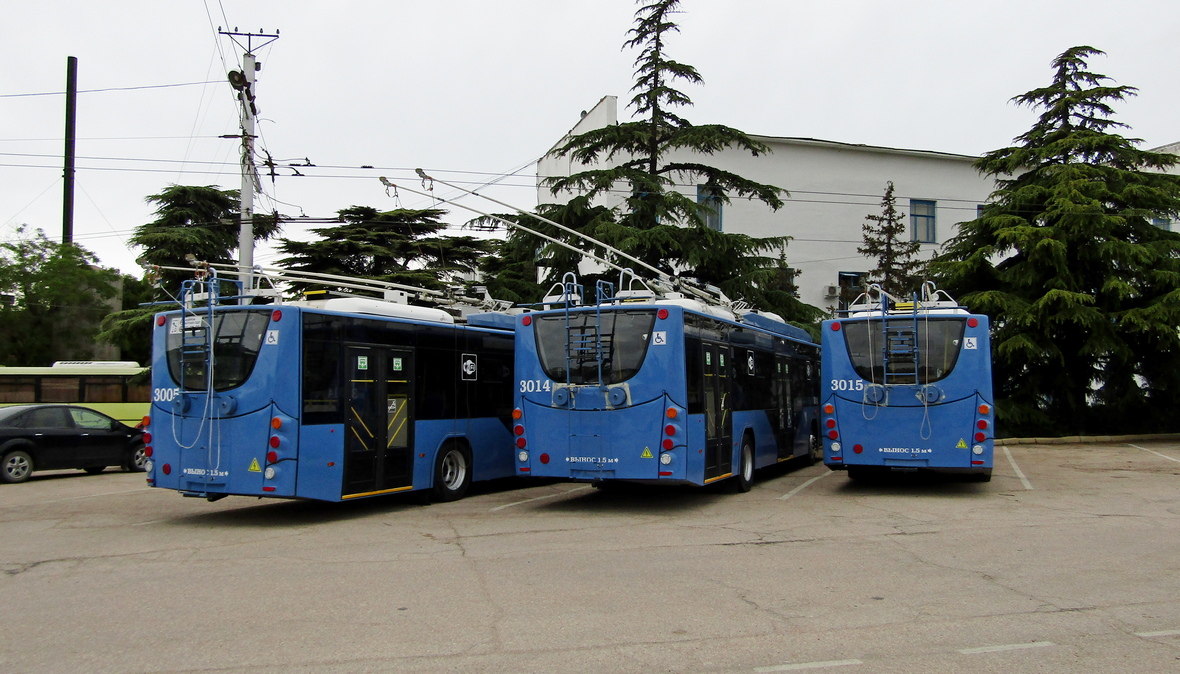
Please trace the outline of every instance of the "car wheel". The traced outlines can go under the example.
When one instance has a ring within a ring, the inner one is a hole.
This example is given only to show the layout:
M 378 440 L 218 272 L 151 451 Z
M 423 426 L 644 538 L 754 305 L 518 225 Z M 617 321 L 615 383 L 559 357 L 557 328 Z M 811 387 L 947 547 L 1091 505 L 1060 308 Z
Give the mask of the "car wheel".
M 743 493 L 750 491 L 753 483 L 754 465 L 754 453 L 753 446 L 747 437 L 742 443 L 738 473 L 732 481 L 731 486 L 734 492 Z
M 18 483 L 26 481 L 34 469 L 33 459 L 28 453 L 22 450 L 14 450 L 4 455 L 0 469 L 0 480 L 7 483 Z
M 145 471 L 148 458 L 145 453 L 145 445 L 139 443 L 131 452 L 127 460 L 124 464 L 124 469 L 130 472 L 141 472 Z
M 105 470 L 106 466 L 92 466 L 82 469 L 87 473 L 92 475 L 101 473 Z
M 436 461 L 433 485 L 431 492 L 434 500 L 441 502 L 455 501 L 463 497 L 470 486 L 472 479 L 471 457 L 465 447 L 455 443 L 451 443 L 443 447 Z

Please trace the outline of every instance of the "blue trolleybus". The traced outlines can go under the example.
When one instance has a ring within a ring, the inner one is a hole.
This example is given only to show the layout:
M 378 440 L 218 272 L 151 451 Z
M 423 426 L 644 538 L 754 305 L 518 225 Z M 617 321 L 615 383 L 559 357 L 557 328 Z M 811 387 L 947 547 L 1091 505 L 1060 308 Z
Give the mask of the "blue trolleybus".
M 180 299 L 181 309 L 157 314 L 153 326 L 153 390 L 149 432 L 149 484 L 212 500 L 229 495 L 315 499 L 337 501 L 415 490 L 440 502 L 460 498 L 472 481 L 514 475 L 514 445 L 510 431 L 513 387 L 513 317 L 497 312 L 471 313 L 460 319 L 441 309 L 353 296 L 261 305 L 221 304 L 215 298 L 218 282 L 188 281 Z
M 557 306 L 525 314 L 517 318 L 515 436 L 517 474 L 600 483 L 615 480 L 655 484 L 705 485 L 730 478 L 736 490 L 750 490 L 755 469 L 797 457 L 810 462 L 820 458 L 817 421 L 819 349 L 806 333 L 768 314 L 737 312 L 693 299 L 627 291 L 615 296 L 611 283 L 599 283 L 594 306 L 581 306 L 582 287 L 568 273 Z
M 821 424 L 824 435 L 824 463 L 834 470 L 846 470 L 850 478 L 857 479 L 893 472 L 933 471 L 962 474 L 978 481 L 990 481 L 993 465 L 993 439 L 995 435 L 988 317 L 971 313 L 928 283 L 911 301 L 897 301 L 875 286 L 837 318 L 823 322 L 823 348 Z

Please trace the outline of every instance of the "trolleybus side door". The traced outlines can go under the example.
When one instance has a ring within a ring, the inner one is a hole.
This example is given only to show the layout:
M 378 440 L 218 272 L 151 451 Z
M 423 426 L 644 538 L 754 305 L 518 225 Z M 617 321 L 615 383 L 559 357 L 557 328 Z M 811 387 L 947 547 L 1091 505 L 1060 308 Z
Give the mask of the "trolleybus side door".
M 732 473 L 732 420 L 730 412 L 730 395 L 731 383 L 728 369 L 731 363 L 731 351 L 728 346 L 705 342 L 703 346 L 705 421 L 706 431 L 704 480 L 708 480 Z
M 776 355 L 774 378 L 772 383 L 775 405 L 775 422 L 776 438 L 779 460 L 790 458 L 794 455 L 794 441 L 796 434 L 796 415 L 794 410 L 791 381 L 791 359 L 783 355 Z
M 347 347 L 349 386 L 345 448 L 345 482 L 343 492 L 345 496 L 397 490 L 412 486 L 413 402 L 412 398 L 413 364 L 412 350 L 351 345 Z

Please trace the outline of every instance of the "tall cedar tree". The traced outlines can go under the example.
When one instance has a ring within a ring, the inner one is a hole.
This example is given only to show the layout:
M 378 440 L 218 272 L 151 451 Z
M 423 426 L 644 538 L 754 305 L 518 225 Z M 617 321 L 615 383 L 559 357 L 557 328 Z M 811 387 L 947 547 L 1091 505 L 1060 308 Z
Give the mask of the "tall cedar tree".
M 306 242 L 283 239 L 278 250 L 289 256 L 279 261 L 280 266 L 299 271 L 342 275 L 436 289 L 448 284 L 462 282 L 465 276 L 475 272 L 480 257 L 490 250 L 487 242 L 471 237 L 436 236 L 448 226 L 439 219 L 446 212 L 438 209 L 399 209 L 382 213 L 371 207 L 354 206 L 338 212 L 344 224 L 310 230 L 322 240 Z M 305 289 L 306 284 L 295 284 L 295 290 Z
M 188 256 L 206 262 L 232 264 L 239 241 L 239 194 L 237 190 L 223 190 L 216 186 L 193 186 L 171 185 L 160 193 L 146 197 L 146 202 L 156 205 L 155 220 L 136 227 L 129 243 L 145 248 L 138 260 L 141 264 L 189 268 Z M 129 307 L 105 317 L 99 338 L 120 346 L 126 352 L 137 354 L 150 353 L 150 319 L 158 307 Z M 155 300 L 162 301 L 175 298 L 183 281 L 193 278 L 192 272 L 163 270 L 151 280 L 156 284 Z M 252 222 L 255 241 L 270 239 L 280 231 L 277 214 L 255 214 Z
M 982 173 L 996 177 L 998 187 L 978 219 L 965 223 L 931 267 L 946 288 L 969 306 L 992 317 L 997 414 L 1012 435 L 1138 432 L 1180 429 L 1176 411 L 1180 396 L 1180 235 L 1153 225 L 1153 216 L 1175 220 L 1180 210 L 1180 177 L 1159 172 L 1177 164 L 1176 156 L 1139 150 L 1137 141 L 1111 132 L 1123 125 L 1111 120 L 1112 104 L 1136 93 L 1132 87 L 1106 85 L 1110 78 L 1087 71 L 1087 58 L 1103 53 L 1086 45 L 1069 49 L 1054 60 L 1055 75 L 1051 84 L 1012 99 L 1043 111 L 1031 130 L 1016 139 L 1020 144 L 988 153 L 975 163 Z
M 112 310 L 108 303 L 116 294 L 119 275 L 115 270 L 99 268 L 95 256 L 81 247 L 53 242 L 39 229 L 32 235 L 22 226 L 15 240 L 0 243 L 0 292 L 8 297 L 0 305 L 0 366 L 47 366 L 58 360 L 86 360 L 94 358 L 94 343 L 100 320 Z
M 886 292 L 896 297 L 906 297 L 917 289 L 925 262 L 918 257 L 921 251 L 921 242 L 907 240 L 905 236 L 907 231 L 904 215 L 897 211 L 893 183 L 889 180 L 882 200 L 880 215 L 867 215 L 862 225 L 863 245 L 857 248 L 858 252 L 875 262 L 875 268 L 867 274 L 867 282 L 880 284 Z
M 704 81 L 694 67 L 670 59 L 666 53 L 666 38 L 680 29 L 672 20 L 680 0 L 659 0 L 645 4 L 636 12 L 636 23 L 623 47 L 639 49 L 630 105 L 637 120 L 593 130 L 574 137 L 553 152 L 560 157 L 568 156 L 583 165 L 600 164 L 604 167 L 545 179 L 554 196 L 565 191 L 593 198 L 627 184 L 629 193 L 618 219 L 599 219 L 586 233 L 669 273 L 677 271 L 718 285 L 728 294 L 758 303 L 776 301 L 770 308 L 798 321 L 814 320 L 819 312 L 795 299 L 792 284 L 784 279 L 779 259 L 761 254 L 785 248 L 789 237 L 758 238 L 715 231 L 705 226 L 701 204 L 676 188 L 695 184 L 717 204 L 728 204 L 731 196 L 756 198 L 777 211 L 785 191 L 697 161 L 667 161 L 665 156 L 684 149 L 698 155 L 710 155 L 733 146 L 757 156 L 769 152 L 769 147 L 738 130 L 722 125 L 695 125 L 672 111 L 678 107 L 691 105 L 691 99 L 673 86 L 678 79 L 697 85 Z

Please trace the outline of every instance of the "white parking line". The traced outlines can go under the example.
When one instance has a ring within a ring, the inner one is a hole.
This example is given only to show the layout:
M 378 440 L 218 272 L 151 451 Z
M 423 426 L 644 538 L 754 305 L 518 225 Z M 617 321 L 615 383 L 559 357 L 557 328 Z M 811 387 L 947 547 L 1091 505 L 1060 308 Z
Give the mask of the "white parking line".
M 1015 460 L 1006 444 L 1003 448 L 1005 454 L 1010 464 L 1026 490 L 1032 490 L 1033 488 L 1031 484 L 1015 461 Z
M 828 471 L 820 475 L 813 477 L 785 494 L 777 498 L 780 500 L 786 500 L 811 484 L 835 472 L 828 469 Z
M 1180 636 L 1180 629 L 1175 629 L 1173 630 L 1166 630 L 1134 633 L 1136 637 L 1149 638 L 1171 636 Z
M 149 490 L 153 488 L 144 486 L 140 488 L 134 489 L 94 494 L 69 497 L 45 501 L 39 501 L 30 503 L 18 504 L 0 505 L 0 509 L 17 507 L 32 506 L 37 506 L 74 500 L 99 497 L 103 496 L 116 495 Z
M 521 501 L 506 504 L 490 509 L 489 512 L 496 512 L 511 507 L 545 499 L 561 496 L 582 490 L 591 488 L 591 485 L 584 485 L 562 492 L 528 499 Z
M 1168 460 L 1171 460 L 1176 462 L 1180 462 L 1180 459 L 1168 456 L 1156 451 L 1147 448 L 1132 444 L 1128 443 L 1128 446 L 1145 451 L 1149 452 L 1156 455 Z
M 1000 652 L 1043 647 L 1055 646 L 1054 642 L 1045 641 L 1037 642 L 999 645 L 973 648 L 961 649 L 957 652 L 964 654 L 974 654 Z
M 770 672 L 791 671 L 811 669 L 815 669 L 863 664 L 862 660 L 852 659 L 847 660 L 821 661 L 802 663 L 787 664 L 755 668 L 753 671 L 758 672 Z

